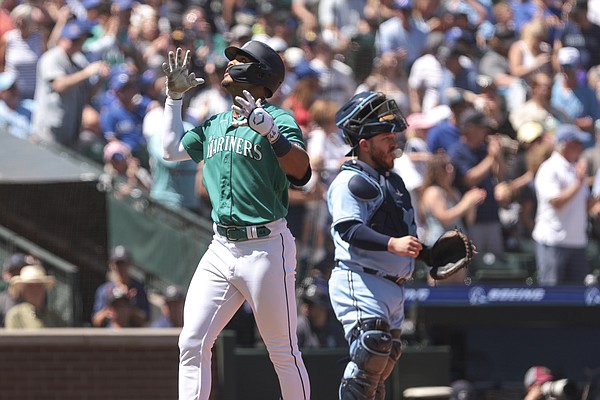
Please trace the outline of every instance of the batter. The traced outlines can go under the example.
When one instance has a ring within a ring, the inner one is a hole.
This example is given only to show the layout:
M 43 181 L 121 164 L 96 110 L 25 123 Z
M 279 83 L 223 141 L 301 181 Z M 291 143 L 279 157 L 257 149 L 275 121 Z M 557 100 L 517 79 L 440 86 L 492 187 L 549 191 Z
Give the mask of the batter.
M 190 60 L 189 50 L 182 61 L 182 49 L 169 53 L 169 63 L 163 66 L 167 79 L 167 98 L 165 107 L 163 141 L 164 159 L 172 161 L 191 159 L 197 162 L 204 160 L 203 181 L 211 200 L 214 235 L 209 248 L 200 261 L 189 287 L 184 310 L 184 324 L 180 337 L 179 400 L 208 400 L 211 388 L 211 350 L 218 335 L 246 300 L 251 307 L 259 330 L 279 379 L 282 398 L 286 400 L 310 400 L 309 378 L 298 347 L 296 334 L 297 318 L 295 291 L 296 251 L 294 239 L 286 223 L 289 183 L 300 186 L 309 182 L 311 171 L 300 128 L 290 114 L 267 102 L 283 81 L 285 70 L 280 56 L 266 44 L 252 40 L 241 47 L 228 47 L 225 52 L 229 62 L 221 84 L 235 100 L 232 111 L 216 115 L 183 135 L 181 108 L 183 93 L 204 81 L 188 71 Z

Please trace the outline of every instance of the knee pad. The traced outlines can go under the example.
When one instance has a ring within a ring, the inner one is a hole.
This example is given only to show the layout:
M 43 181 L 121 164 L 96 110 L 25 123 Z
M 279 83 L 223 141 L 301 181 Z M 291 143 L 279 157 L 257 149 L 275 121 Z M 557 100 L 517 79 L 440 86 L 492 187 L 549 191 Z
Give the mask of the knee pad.
M 374 396 L 384 371 L 387 365 L 393 346 L 392 336 L 389 331 L 389 325 L 380 319 L 374 320 L 366 321 L 359 326 L 357 336 L 355 340 L 352 344 L 350 354 L 351 358 L 351 362 L 344 377 L 340 391 L 340 399 L 348 400 L 369 399 Z
M 392 339 L 392 348 L 389 355 L 387 363 L 381 376 L 381 382 L 385 381 L 391 374 L 396 363 L 401 356 L 402 345 L 400 339 Z
M 393 345 L 392 335 L 389 330 L 389 325 L 380 319 L 364 321 L 359 327 L 358 336 L 354 345 L 351 349 L 351 359 L 357 365 L 358 369 L 368 373 L 378 375 L 382 373 L 390 355 Z

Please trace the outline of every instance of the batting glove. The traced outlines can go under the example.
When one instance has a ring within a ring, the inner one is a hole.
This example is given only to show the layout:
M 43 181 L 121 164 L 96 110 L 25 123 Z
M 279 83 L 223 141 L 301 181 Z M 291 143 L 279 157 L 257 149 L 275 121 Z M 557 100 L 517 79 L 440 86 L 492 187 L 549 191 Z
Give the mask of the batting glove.
M 246 125 L 264 137 L 266 137 L 271 144 L 275 143 L 279 139 L 281 135 L 277 126 L 275 125 L 273 117 L 262 107 L 262 99 L 255 100 L 251 93 L 245 90 L 243 92 L 245 98 L 236 95 L 235 100 L 239 105 L 232 105 L 232 110 L 246 118 L 241 120 L 233 121 L 232 125 L 236 127 Z
M 199 85 L 204 83 L 204 79 L 196 77 L 194 72 L 189 73 L 189 65 L 191 65 L 191 53 L 188 49 L 185 54 L 185 59 L 182 60 L 183 49 L 177 48 L 175 54 L 173 51 L 169 51 L 168 56 L 168 63 L 163 63 L 162 68 L 167 78 L 166 83 L 166 95 L 172 99 L 181 99 L 186 91 Z

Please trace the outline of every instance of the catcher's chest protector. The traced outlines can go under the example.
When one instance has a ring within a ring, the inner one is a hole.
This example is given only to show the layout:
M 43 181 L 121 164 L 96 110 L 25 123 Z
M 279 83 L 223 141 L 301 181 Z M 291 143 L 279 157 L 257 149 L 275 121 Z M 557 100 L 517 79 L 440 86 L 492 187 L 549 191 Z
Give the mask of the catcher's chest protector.
M 357 173 L 349 182 L 349 189 L 356 198 L 376 204 L 376 209 L 367 222 L 368 226 L 380 233 L 395 237 L 400 237 L 410 235 L 416 235 L 416 228 L 410 196 L 401 178 L 393 172 L 389 172 L 387 176 L 379 173 L 369 166 L 359 161 L 354 161 L 344 165 L 345 169 L 354 169 Z

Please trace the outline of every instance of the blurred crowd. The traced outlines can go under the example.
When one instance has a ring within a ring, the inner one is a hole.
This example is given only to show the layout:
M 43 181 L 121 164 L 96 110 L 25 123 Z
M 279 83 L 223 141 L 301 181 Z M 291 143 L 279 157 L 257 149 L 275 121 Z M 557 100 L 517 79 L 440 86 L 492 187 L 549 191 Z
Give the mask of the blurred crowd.
M 326 293 L 327 274 L 333 260 L 325 193 L 349 152 L 334 122 L 337 109 L 358 91 L 380 91 L 396 101 L 411 126 L 399 139 L 402 149 L 395 166 L 412 195 L 420 237 L 425 244 L 433 244 L 443 231 L 457 227 L 469 233 L 480 253 L 500 258 L 507 252 L 524 252 L 523 241 L 535 242 L 538 284 L 582 283 L 594 273 L 587 259 L 588 241 L 600 239 L 600 0 L 254 0 L 138 0 L 4 0 L 0 6 L 0 128 L 23 140 L 61 145 L 102 165 L 117 193 L 126 195 L 136 188 L 168 207 L 209 215 L 210 208 L 203 190 L 201 170 L 193 161 L 164 162 L 158 135 L 165 95 L 162 67 L 169 51 L 179 47 L 192 52 L 192 70 L 206 81 L 185 98 L 183 110 L 188 129 L 231 107 L 230 98 L 220 85 L 227 63 L 223 49 L 252 39 L 264 41 L 281 54 L 286 66 L 286 80 L 269 101 L 291 112 L 304 132 L 314 177 L 305 188 L 290 188 L 289 225 L 297 239 L 299 260 L 314 268 L 304 274 L 313 286 L 299 282 L 301 327 L 325 326 L 317 335 L 309 329 L 301 338 L 304 342 L 337 345 L 337 326 L 329 326 L 318 307 L 328 303 L 314 293 Z M 111 253 L 108 282 L 97 290 L 92 326 L 145 326 L 151 324 L 145 288 L 129 278 L 125 265 L 132 263 L 126 248 Z M 48 290 L 54 284 L 42 267 L 28 259 L 20 278 L 4 277 L 22 300 L 29 280 L 39 284 L 38 290 Z M 178 311 L 166 310 L 162 323 L 178 325 Z M 181 290 L 173 290 L 165 299 L 182 300 Z M 50 324 L 61 325 L 56 316 L 43 314 Z M 42 306 L 39 294 L 32 307 Z M 245 324 L 243 316 L 231 322 Z

